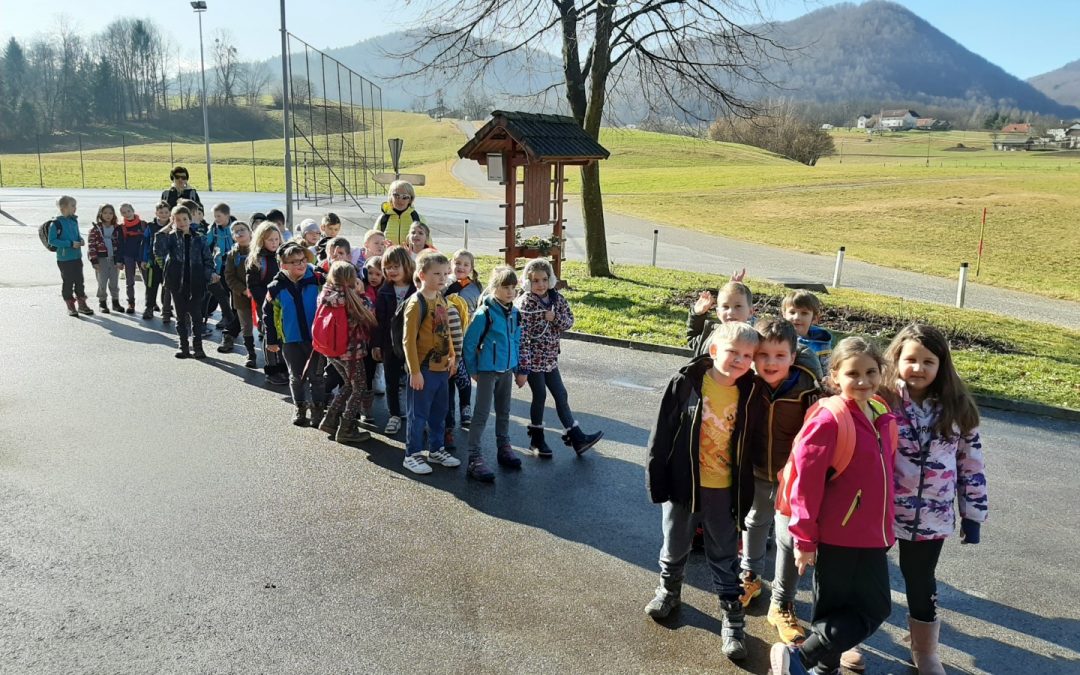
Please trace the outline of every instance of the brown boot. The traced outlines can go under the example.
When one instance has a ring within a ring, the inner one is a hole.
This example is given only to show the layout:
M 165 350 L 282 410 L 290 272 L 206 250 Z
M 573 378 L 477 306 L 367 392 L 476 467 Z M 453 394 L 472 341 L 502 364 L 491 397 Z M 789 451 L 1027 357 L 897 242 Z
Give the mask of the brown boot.
M 851 649 L 847 650 L 842 653 L 840 662 L 842 667 L 855 672 L 865 672 L 866 666 L 864 657 L 858 646 Z
M 85 315 L 94 315 L 94 311 L 87 305 L 86 298 L 85 296 L 77 298 L 78 312 Z
M 908 621 L 911 640 L 911 650 L 914 663 L 920 675 L 946 675 L 946 672 L 940 660 L 938 653 L 940 626 L 940 621 L 926 622 L 916 620 L 909 616 Z
M 78 313 L 76 307 L 76 303 L 74 299 L 65 300 L 67 308 L 68 315 L 72 317 L 77 317 Z
M 358 429 L 356 418 L 352 416 L 342 415 L 334 439 L 337 443 L 354 443 L 366 441 L 370 439 L 370 433 L 365 430 Z

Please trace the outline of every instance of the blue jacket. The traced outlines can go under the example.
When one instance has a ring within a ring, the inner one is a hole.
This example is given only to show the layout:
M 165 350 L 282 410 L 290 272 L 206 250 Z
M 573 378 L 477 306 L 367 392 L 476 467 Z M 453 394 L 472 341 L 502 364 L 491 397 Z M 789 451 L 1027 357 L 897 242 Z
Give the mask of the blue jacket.
M 480 304 L 470 323 L 463 340 L 463 355 L 468 373 L 513 371 L 517 368 L 519 361 L 519 349 L 521 338 L 520 316 L 516 307 L 505 308 L 494 297 L 487 297 Z
M 216 223 L 212 223 L 206 235 L 207 240 L 213 254 L 214 263 L 214 267 L 217 274 L 222 275 L 223 273 L 224 258 L 234 244 L 230 227 L 232 222 L 235 222 L 235 218 L 230 217 L 230 224 L 220 228 Z
M 56 260 L 60 262 L 76 260 L 81 258 L 81 251 L 71 246 L 76 242 L 82 242 L 85 246 L 85 241 L 82 237 L 78 225 L 77 216 L 55 216 L 55 222 L 49 229 L 48 240 L 50 244 L 56 248 Z
M 322 273 L 309 264 L 304 275 L 298 282 L 293 282 L 285 271 L 280 271 L 268 285 L 266 297 L 262 307 L 263 318 L 262 329 L 265 333 L 268 344 L 279 345 L 283 343 L 311 343 L 311 328 L 315 315 L 320 287 L 324 281 Z
M 155 246 L 155 237 L 165 226 L 158 223 L 156 218 L 147 222 L 144 230 L 142 250 L 142 262 L 152 265 L 156 265 L 156 261 L 154 256 Z
M 807 337 L 798 337 L 798 346 L 805 347 L 814 353 L 820 361 L 821 367 L 823 373 L 828 373 L 829 358 L 832 350 L 833 337 L 829 331 L 819 326 L 813 325 L 809 329 Z

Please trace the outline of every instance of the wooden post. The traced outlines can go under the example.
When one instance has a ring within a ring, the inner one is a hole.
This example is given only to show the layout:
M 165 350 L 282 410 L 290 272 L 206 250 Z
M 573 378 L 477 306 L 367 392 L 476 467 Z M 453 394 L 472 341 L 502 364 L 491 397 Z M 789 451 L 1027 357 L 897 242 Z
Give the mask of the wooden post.
M 514 265 L 516 261 L 516 239 L 515 230 L 516 212 L 517 168 L 514 164 L 514 158 L 516 143 L 511 139 L 507 153 L 503 157 L 504 165 L 505 195 L 506 203 L 504 225 L 505 223 L 504 240 L 506 249 L 505 254 L 505 262 L 509 265 Z
M 561 264 L 565 250 L 563 221 L 564 209 L 564 165 L 561 161 L 555 164 L 555 220 L 553 228 L 553 235 L 559 238 L 560 242 L 559 248 L 555 252 L 553 260 L 553 264 L 555 276 L 562 281 Z

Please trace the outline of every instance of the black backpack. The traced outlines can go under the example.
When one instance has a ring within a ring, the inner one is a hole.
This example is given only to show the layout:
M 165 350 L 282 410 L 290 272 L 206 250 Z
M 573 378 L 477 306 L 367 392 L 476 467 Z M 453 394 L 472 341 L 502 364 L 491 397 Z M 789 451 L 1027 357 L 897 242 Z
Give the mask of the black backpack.
M 406 307 L 411 296 L 400 303 L 397 307 L 391 319 L 391 338 L 393 353 L 400 360 L 405 361 L 405 355 L 403 343 L 404 333 L 404 323 Z M 420 317 L 422 322 L 427 313 L 427 304 L 426 300 L 418 289 L 414 294 L 418 299 L 420 306 Z
M 49 227 L 56 223 L 58 237 L 62 231 L 58 219 L 51 219 L 39 225 L 38 230 L 39 238 L 44 247 L 51 252 L 56 252 L 57 248 L 49 243 Z

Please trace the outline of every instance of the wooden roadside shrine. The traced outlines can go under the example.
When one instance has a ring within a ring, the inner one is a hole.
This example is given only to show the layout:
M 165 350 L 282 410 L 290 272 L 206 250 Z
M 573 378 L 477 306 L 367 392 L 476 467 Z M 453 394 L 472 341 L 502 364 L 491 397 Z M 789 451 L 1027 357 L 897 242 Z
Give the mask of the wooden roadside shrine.
M 497 110 L 492 113 L 492 118 L 457 152 L 460 158 L 473 160 L 487 167 L 488 178 L 505 186 L 505 202 L 500 206 L 505 210 L 504 246 L 501 250 L 507 264 L 514 265 L 518 258 L 532 258 L 550 255 L 556 276 L 560 278 L 564 239 L 565 167 L 586 165 L 609 157 L 610 153 L 584 131 L 573 117 Z M 518 242 L 519 229 L 549 227 L 551 232 L 539 231 L 535 237 L 529 233 Z

